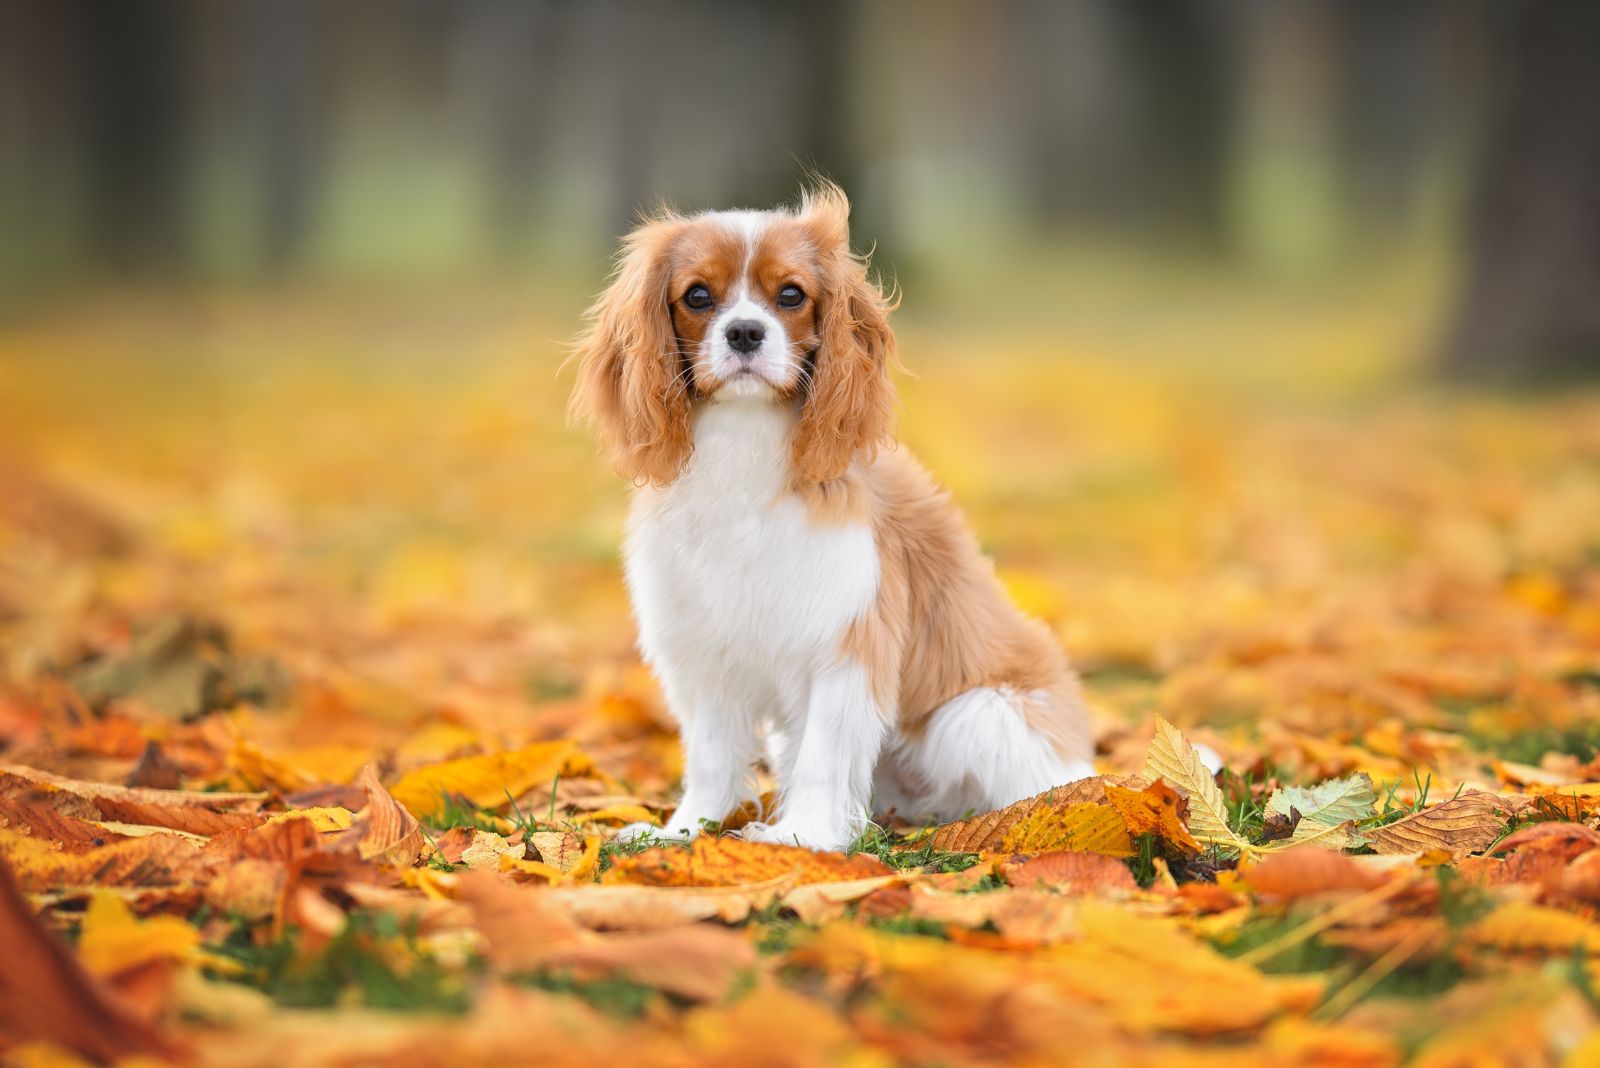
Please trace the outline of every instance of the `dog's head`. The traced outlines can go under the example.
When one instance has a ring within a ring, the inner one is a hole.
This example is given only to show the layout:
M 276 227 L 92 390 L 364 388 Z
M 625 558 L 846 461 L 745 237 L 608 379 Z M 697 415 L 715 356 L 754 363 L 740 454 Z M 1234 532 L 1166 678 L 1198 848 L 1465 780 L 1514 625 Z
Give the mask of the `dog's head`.
M 572 411 L 601 431 L 622 474 L 638 482 L 667 484 L 678 476 L 693 449 L 692 415 L 696 405 L 734 401 L 771 402 L 796 412 L 791 463 L 794 481 L 811 484 L 837 478 L 856 455 L 869 455 L 889 434 L 894 394 L 887 374 L 895 343 L 886 318 L 891 307 L 849 245 L 848 200 L 836 186 L 825 183 L 805 193 L 797 207 L 766 211 L 711 212 L 689 216 L 664 211 L 646 220 L 626 238 L 610 286 L 588 312 L 591 324 L 578 343 L 579 374 Z

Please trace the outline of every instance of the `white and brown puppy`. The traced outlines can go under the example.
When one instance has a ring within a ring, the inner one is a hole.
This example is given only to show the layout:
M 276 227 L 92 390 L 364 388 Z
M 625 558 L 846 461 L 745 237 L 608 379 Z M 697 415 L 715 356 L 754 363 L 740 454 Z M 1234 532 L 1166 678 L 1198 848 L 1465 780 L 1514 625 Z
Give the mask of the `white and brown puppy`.
M 822 184 L 792 209 L 654 215 L 626 238 L 612 284 L 590 311 L 592 324 L 581 339 L 574 411 L 601 431 L 622 474 L 638 485 L 625 537 L 626 571 L 645 659 L 654 667 L 681 730 L 686 759 L 682 801 L 662 834 L 692 838 L 705 820 L 720 820 L 747 797 L 764 738 L 780 790 L 775 822 L 746 828 L 744 836 L 827 849 L 843 848 L 865 827 L 871 802 L 919 818 L 993 808 L 1091 773 L 1091 737 L 1075 676 L 1045 627 L 1016 611 L 950 498 L 904 450 L 892 448 L 889 305 L 849 246 L 847 199 L 837 187 Z

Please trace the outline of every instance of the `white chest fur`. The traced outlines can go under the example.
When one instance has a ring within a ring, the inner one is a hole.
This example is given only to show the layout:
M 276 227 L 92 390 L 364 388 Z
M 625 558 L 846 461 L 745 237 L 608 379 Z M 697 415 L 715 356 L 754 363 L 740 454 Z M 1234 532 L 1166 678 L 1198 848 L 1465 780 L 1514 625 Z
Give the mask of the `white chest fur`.
M 868 526 L 813 523 L 801 501 L 785 491 L 792 415 L 766 400 L 738 398 L 704 407 L 696 415 L 694 453 L 685 471 L 669 487 L 639 491 L 631 513 L 625 550 L 627 577 L 639 626 L 641 650 L 672 689 L 675 683 L 700 693 L 736 690 L 786 701 L 791 684 L 833 664 L 847 626 L 869 609 L 878 588 L 879 562 Z

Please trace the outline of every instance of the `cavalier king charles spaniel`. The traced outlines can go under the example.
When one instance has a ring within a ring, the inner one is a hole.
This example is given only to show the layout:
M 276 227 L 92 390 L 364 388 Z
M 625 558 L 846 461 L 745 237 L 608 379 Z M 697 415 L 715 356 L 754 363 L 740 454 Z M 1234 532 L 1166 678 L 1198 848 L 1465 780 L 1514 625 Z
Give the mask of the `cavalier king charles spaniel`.
M 579 341 L 574 413 L 601 433 L 619 470 L 637 486 L 625 534 L 625 568 L 643 656 L 658 676 L 686 750 L 682 799 L 660 836 L 689 839 L 751 797 L 755 762 L 764 756 L 780 787 L 774 821 L 744 827 L 743 837 L 838 851 L 850 845 L 876 808 L 923 819 L 989 810 L 1093 773 L 1090 729 L 1075 675 L 1045 626 L 1018 613 L 948 494 L 891 438 L 895 394 L 888 372 L 896 354 L 887 300 L 849 246 L 847 198 L 836 186 L 822 183 L 791 209 L 653 215 L 626 238 L 610 286 L 589 311 L 590 325 Z

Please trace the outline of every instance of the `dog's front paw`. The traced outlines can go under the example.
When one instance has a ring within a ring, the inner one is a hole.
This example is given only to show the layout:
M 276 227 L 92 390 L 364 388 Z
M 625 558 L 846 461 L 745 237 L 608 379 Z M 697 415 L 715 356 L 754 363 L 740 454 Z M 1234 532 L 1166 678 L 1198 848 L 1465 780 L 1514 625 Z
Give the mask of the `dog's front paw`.
M 742 838 L 749 841 L 798 846 L 818 851 L 839 852 L 846 850 L 854 839 L 848 827 L 836 828 L 819 825 L 807 825 L 798 820 L 780 820 L 773 823 L 751 822 L 736 832 Z

